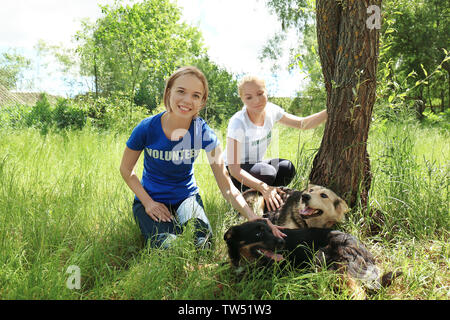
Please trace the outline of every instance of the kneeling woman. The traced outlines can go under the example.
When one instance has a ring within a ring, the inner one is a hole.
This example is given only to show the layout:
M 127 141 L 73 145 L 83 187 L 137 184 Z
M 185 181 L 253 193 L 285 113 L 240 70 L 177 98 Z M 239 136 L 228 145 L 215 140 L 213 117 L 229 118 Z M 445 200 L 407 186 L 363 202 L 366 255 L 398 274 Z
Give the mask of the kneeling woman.
M 210 223 L 205 212 L 194 177 L 193 164 L 201 149 L 205 150 L 217 183 L 223 195 L 237 211 L 249 220 L 259 218 L 249 207 L 240 193 L 232 183 L 222 159 L 222 152 L 216 135 L 203 119 L 198 117 L 198 113 L 206 103 L 208 92 L 207 80 L 201 71 L 194 67 L 185 67 L 179 69 L 168 79 L 164 93 L 164 101 L 167 111 L 142 120 L 134 129 L 126 144 L 120 167 L 122 177 L 135 195 L 133 210 L 135 218 L 146 241 L 151 247 L 167 248 L 189 221 L 193 221 L 195 228 L 196 246 L 201 247 L 209 246 L 212 233 Z M 144 152 L 144 167 L 141 182 L 133 170 L 143 150 Z M 284 234 L 276 227 L 271 225 L 274 234 L 280 237 Z
M 269 209 L 274 210 L 282 204 L 281 198 L 277 191 L 276 186 L 287 186 L 292 180 L 295 175 L 295 168 L 291 161 L 279 158 L 264 160 L 264 155 L 271 140 L 273 125 L 277 122 L 287 126 L 299 129 L 311 129 L 316 127 L 327 119 L 326 109 L 320 112 L 304 118 L 287 113 L 280 107 L 268 101 L 266 88 L 264 80 L 253 76 L 245 76 L 239 86 L 239 95 L 244 105 L 242 109 L 232 116 L 228 125 L 227 136 L 226 161 L 228 170 L 232 176 L 232 180 L 235 186 L 242 191 L 251 188 L 261 192 Z

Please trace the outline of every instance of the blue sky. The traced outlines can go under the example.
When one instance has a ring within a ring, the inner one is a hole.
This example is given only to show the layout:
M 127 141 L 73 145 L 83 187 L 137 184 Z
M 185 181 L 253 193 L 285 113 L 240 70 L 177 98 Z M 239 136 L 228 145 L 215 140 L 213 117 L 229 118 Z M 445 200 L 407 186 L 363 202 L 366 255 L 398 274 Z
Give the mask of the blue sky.
M 179 6 L 183 8 L 183 19 L 192 25 L 199 27 L 204 37 L 208 52 L 213 61 L 235 74 L 245 74 L 250 73 L 260 75 L 266 79 L 270 95 L 284 96 L 293 95 L 303 81 L 304 76 L 298 71 L 290 73 L 285 70 L 281 70 L 274 74 L 270 71 L 270 65 L 261 63 L 258 59 L 262 48 L 266 42 L 276 31 L 280 30 L 280 24 L 275 17 L 268 12 L 263 0 L 177 0 Z M 36 58 L 33 48 L 40 38 L 49 44 L 62 44 L 66 46 L 72 46 L 72 37 L 80 28 L 80 19 L 89 18 L 93 21 L 101 15 L 98 4 L 112 3 L 112 0 L 3 0 L 0 12 L 0 51 L 10 48 L 17 48 L 21 52 L 29 57 Z M 35 69 L 26 76 L 34 81 L 34 87 L 27 90 L 44 90 L 50 93 L 68 96 L 76 93 L 67 86 L 59 73 L 50 62 L 49 66 L 35 64 Z M 287 65 L 287 56 L 281 64 Z

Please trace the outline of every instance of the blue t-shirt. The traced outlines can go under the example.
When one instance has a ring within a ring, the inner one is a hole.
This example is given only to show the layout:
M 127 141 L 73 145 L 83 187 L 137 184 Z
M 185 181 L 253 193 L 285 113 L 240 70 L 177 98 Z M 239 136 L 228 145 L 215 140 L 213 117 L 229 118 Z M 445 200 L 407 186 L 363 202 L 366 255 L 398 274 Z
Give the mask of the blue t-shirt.
M 144 150 L 144 167 L 141 182 L 144 188 L 154 201 L 170 204 L 175 204 L 199 192 L 194 176 L 193 163 L 203 148 L 208 152 L 216 148 L 219 143 L 218 139 L 215 133 L 202 118 L 198 117 L 193 119 L 188 131 L 183 138 L 177 141 L 172 141 L 168 139 L 163 131 L 161 123 L 161 117 L 165 112 L 149 117 L 141 121 L 134 129 L 130 137 L 126 143 L 127 147 L 134 150 Z

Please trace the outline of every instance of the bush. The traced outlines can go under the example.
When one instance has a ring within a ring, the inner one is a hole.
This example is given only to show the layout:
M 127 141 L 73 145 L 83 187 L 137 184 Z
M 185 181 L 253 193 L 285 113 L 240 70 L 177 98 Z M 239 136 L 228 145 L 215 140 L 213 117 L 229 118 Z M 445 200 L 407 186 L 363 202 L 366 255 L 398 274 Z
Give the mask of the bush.
M 29 127 L 33 127 L 37 128 L 41 130 L 41 132 L 45 134 L 52 125 L 53 118 L 50 104 L 45 93 L 41 94 L 39 99 L 33 107 L 31 111 L 28 115 L 26 119 L 26 125 Z
M 83 128 L 86 123 L 86 116 L 85 112 L 81 109 L 71 104 L 71 102 L 67 99 L 59 99 L 55 108 L 53 111 L 53 120 L 55 124 L 58 129 L 77 129 L 79 130 Z
M 269 97 L 268 100 L 270 102 L 281 107 L 286 111 L 288 111 L 290 107 L 293 100 L 292 98 L 284 97 Z
M 26 122 L 30 113 L 32 108 L 30 106 L 18 104 L 13 104 L 11 105 L 3 106 L 0 112 L 0 128 L 5 128 L 7 127 L 19 129 L 20 128 L 26 127 Z
M 149 110 L 143 106 L 137 106 L 133 103 L 131 105 L 129 99 L 127 96 L 120 94 L 116 94 L 106 97 L 100 97 L 96 98 L 93 96 L 87 95 L 80 97 L 76 100 L 80 107 L 85 113 L 89 121 L 89 124 L 100 129 L 112 129 L 119 132 L 128 132 L 139 123 L 139 121 L 149 116 Z
M 446 131 L 450 130 L 450 109 L 448 109 L 444 112 L 436 113 L 434 113 L 430 110 L 428 110 L 424 111 L 423 116 L 424 114 L 424 123 L 427 124 L 434 126 L 438 126 L 443 127 Z
M 307 116 L 321 111 L 325 109 L 327 100 L 326 93 L 324 88 L 309 87 L 303 91 L 298 93 L 296 97 L 292 101 L 292 102 L 286 110 L 291 113 L 300 116 Z

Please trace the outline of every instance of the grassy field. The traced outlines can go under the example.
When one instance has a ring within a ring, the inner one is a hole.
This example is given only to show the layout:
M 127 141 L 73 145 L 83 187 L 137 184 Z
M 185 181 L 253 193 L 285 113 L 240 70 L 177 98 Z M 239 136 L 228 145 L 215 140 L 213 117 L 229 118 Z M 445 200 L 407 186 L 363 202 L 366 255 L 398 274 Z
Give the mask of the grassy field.
M 87 129 L 43 135 L 32 129 L 1 129 L 0 138 L 0 299 L 315 299 L 352 299 L 351 293 L 333 272 L 322 270 L 286 270 L 254 271 L 237 279 L 227 261 L 226 248 L 222 237 L 228 227 L 242 221 L 220 195 L 204 153 L 195 165 L 196 177 L 204 203 L 214 231 L 214 250 L 197 252 L 192 243 L 192 232 L 188 229 L 173 248 L 164 251 L 144 249 L 139 230 L 132 217 L 131 206 L 133 195 L 121 178 L 118 170 L 123 149 L 128 135 Z M 450 298 L 449 246 L 449 133 L 440 129 L 411 124 L 390 124 L 374 123 L 369 138 L 369 150 L 373 174 L 370 205 L 378 214 L 370 216 L 357 208 L 348 214 L 346 221 L 337 227 L 360 238 L 373 253 L 382 269 L 403 271 L 403 275 L 391 286 L 372 295 L 368 299 L 435 299 L 446 300 Z M 271 154 L 294 160 L 298 174 L 291 187 L 301 188 L 305 186 L 314 155 L 320 143 L 323 128 L 314 131 L 302 132 L 278 128 L 281 143 L 272 145 Z M 78 266 L 81 273 L 81 289 L 69 289 L 67 283 L 72 273 L 67 273 L 69 266 Z

